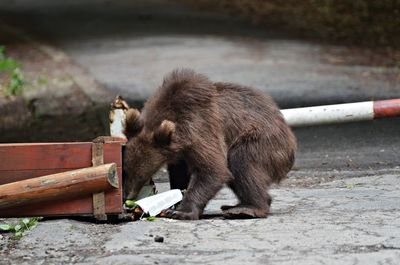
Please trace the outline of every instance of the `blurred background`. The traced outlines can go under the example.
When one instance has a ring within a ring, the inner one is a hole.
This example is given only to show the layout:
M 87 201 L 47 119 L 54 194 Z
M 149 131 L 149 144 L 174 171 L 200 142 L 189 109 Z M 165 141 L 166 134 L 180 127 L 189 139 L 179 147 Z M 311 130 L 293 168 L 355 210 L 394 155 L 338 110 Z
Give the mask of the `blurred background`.
M 0 0 L 0 142 L 65 141 L 86 141 L 108 133 L 108 112 L 110 103 L 118 93 L 138 108 L 161 84 L 163 76 L 175 68 L 188 67 L 207 75 L 214 81 L 234 82 L 255 87 L 272 96 L 282 108 L 288 108 L 400 97 L 400 1 L 392 0 L 375 1 L 369 0 L 305 0 L 301 1 L 251 0 L 198 0 L 136 0 L 75 0 L 65 1 L 43 0 Z M 295 129 L 300 143 L 299 158 L 303 166 L 318 164 L 332 168 L 340 167 L 381 167 L 396 164 L 395 151 L 399 143 L 399 118 L 390 120 Z

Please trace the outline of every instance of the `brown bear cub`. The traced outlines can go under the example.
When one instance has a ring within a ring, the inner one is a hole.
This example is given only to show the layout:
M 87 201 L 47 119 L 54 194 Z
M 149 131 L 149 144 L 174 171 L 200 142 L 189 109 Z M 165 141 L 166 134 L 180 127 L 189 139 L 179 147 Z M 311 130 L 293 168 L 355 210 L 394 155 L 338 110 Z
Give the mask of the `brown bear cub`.
M 172 188 L 187 189 L 183 199 L 177 210 L 166 210 L 167 217 L 178 219 L 199 219 L 206 205 L 226 183 L 231 188 L 239 200 L 238 206 L 222 206 L 224 216 L 229 218 L 243 218 L 266 217 L 269 211 L 271 200 L 268 190 L 271 183 L 279 183 L 287 174 L 293 165 L 296 146 L 296 140 L 291 130 L 285 122 L 280 111 L 271 98 L 251 88 L 229 83 L 213 83 L 207 77 L 190 70 L 175 70 L 165 78 L 157 93 L 146 102 L 141 113 L 135 109 L 128 109 L 126 121 L 126 132 L 128 139 L 125 154 L 124 168 L 127 173 L 125 181 L 125 199 L 134 199 L 140 189 L 163 164 L 167 164 Z

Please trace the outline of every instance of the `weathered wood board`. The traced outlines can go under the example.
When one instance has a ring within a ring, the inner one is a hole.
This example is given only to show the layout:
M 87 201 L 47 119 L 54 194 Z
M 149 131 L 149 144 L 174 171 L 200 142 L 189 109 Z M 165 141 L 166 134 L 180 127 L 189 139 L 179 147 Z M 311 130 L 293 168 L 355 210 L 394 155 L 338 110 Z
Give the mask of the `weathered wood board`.
M 92 142 L 77 142 L 75 143 L 39 143 L 17 144 L 0 144 L 0 185 L 21 180 L 88 167 L 92 166 Z M 93 208 L 92 195 L 84 197 L 62 201 L 43 202 L 39 204 L 0 210 L 0 217 L 41 216 L 60 216 L 89 215 L 93 215 Z M 119 182 L 119 188 L 105 193 L 106 210 L 106 214 L 111 215 L 119 214 L 123 212 L 122 203 L 122 148 L 124 141 L 113 140 L 115 141 L 105 142 L 103 147 L 104 163 L 116 163 Z

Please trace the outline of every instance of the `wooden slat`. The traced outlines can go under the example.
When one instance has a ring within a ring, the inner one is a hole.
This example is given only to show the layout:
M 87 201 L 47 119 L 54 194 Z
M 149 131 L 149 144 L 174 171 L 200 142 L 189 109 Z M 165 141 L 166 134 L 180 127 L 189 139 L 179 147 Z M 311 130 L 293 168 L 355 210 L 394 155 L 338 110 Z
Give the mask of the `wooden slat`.
M 11 170 L 15 171 L 20 170 L 59 169 L 73 169 L 91 166 L 91 147 L 92 143 L 57 143 L 53 144 L 27 144 L 25 145 L 19 144 L 15 146 L 8 144 L 0 144 L 0 171 L 7 170 L 7 171 Z M 110 163 L 114 162 L 120 167 L 122 164 L 120 143 L 115 143 L 113 142 L 104 144 L 104 163 Z
M 17 146 L 9 145 L 0 145 L 0 155 L 1 161 L 0 166 L 0 170 L 21 170 L 54 169 L 61 168 L 70 169 L 87 167 L 91 165 L 91 143 L 74 143 L 74 144 L 58 143 L 54 144 L 38 144 L 16 145 Z
M 94 216 L 96 220 L 106 221 L 107 217 L 105 208 L 106 204 L 105 200 L 105 196 L 104 192 L 100 192 L 98 193 L 94 193 L 92 194 L 93 216 Z M 97 166 L 99 165 L 104 164 L 104 143 L 98 142 L 94 142 L 92 145 L 92 166 Z
M 29 170 L 10 170 L 0 171 L 0 185 L 9 183 L 11 182 L 23 180 L 31 178 L 43 176 L 51 174 L 61 173 L 67 171 L 74 170 L 80 168 L 72 168 L 68 169 L 63 168 L 59 169 L 51 169 Z M 109 163 L 114 163 L 110 160 L 111 162 Z
M 59 173 L 71 170 L 78 169 L 80 168 L 62 169 L 64 168 L 60 169 L 49 169 L 27 170 L 8 170 L 0 171 L 0 185 L 5 184 L 12 182 L 28 179 L 36 177 L 44 176 L 46 175 Z
M 29 174 L 33 177 L 40 176 L 33 173 L 42 171 L 46 174 L 52 169 L 58 170 L 60 172 L 91 166 L 91 143 L 80 143 L 78 144 L 54 144 L 54 146 L 47 144 L 30 144 L 14 146 L 7 144 L 0 144 L 0 178 L 5 177 L 13 171 L 28 172 L 33 171 Z M 122 166 L 122 161 L 121 148 L 119 143 L 106 143 L 104 146 L 104 163 L 115 163 L 119 166 Z M 8 182 L 0 180 L 0 184 Z M 23 173 L 17 173 L 18 176 Z M 15 180 L 21 180 L 21 178 Z
M 93 211 L 92 200 L 92 196 L 88 196 L 83 198 L 72 199 L 65 201 L 50 202 L 46 203 L 34 204 L 29 206 L 17 208 L 8 209 L 0 211 L 0 217 L 17 217 L 44 216 L 63 216 L 86 215 L 92 215 Z M 106 214 L 118 214 L 123 211 L 122 206 L 122 195 L 121 191 L 122 173 L 122 168 L 117 168 L 118 173 L 120 189 L 108 192 L 105 194 L 107 203 L 106 206 Z
M 113 143 L 108 143 L 104 144 L 104 163 L 116 163 L 117 166 L 120 167 L 122 166 L 122 150 L 121 144 L 116 142 L 111 142 Z
M 117 189 L 119 187 L 115 162 L 94 167 L 91 167 L 38 177 L 10 183 L 4 185 L 0 185 L 0 210 L 24 206 L 35 203 L 52 201 L 60 199 L 64 199 L 77 198 L 96 193 Z

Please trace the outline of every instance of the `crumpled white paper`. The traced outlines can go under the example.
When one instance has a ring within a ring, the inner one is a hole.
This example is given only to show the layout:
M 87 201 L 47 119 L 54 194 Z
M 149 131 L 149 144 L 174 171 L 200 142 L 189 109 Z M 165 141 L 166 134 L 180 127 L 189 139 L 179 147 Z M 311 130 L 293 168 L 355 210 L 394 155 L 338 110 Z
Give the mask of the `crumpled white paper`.
M 182 192 L 178 189 L 174 189 L 168 191 L 144 198 L 140 200 L 136 201 L 136 204 L 140 206 L 143 211 L 151 216 L 155 216 L 157 215 L 163 210 L 167 209 L 177 203 L 181 201 L 183 197 Z

